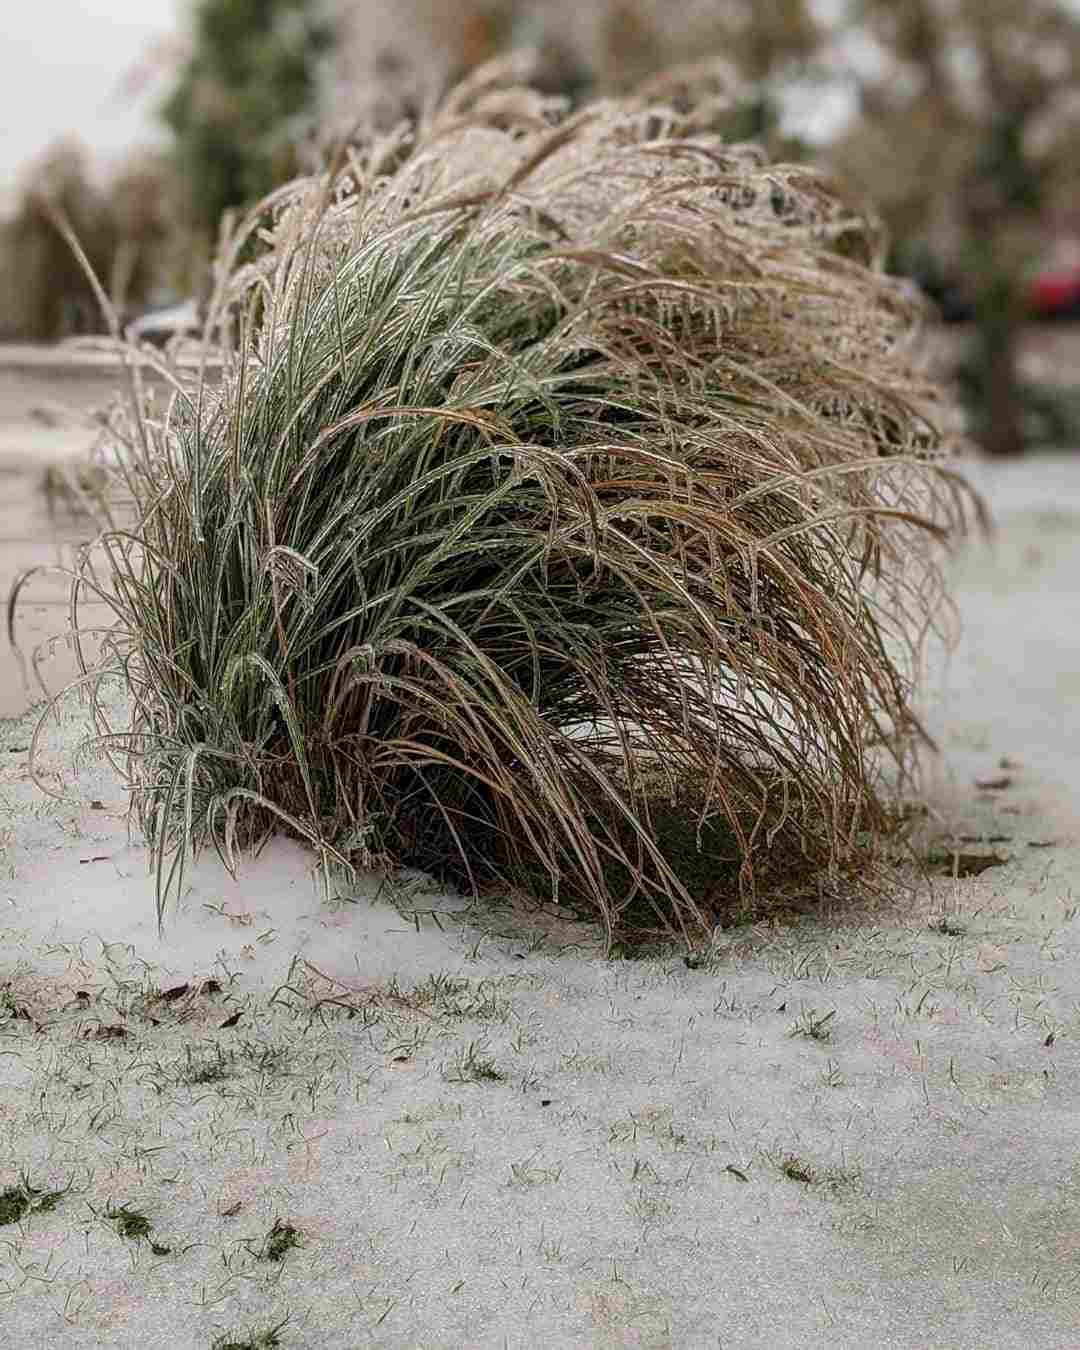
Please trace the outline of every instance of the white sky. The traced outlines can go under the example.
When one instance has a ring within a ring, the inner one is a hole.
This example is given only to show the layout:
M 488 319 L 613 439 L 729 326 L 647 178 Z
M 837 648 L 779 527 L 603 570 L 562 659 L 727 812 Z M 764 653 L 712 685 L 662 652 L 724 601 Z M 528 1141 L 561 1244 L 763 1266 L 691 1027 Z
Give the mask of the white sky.
M 125 79 L 157 45 L 175 36 L 188 0 L 0 0 L 4 18 L 0 21 L 0 198 L 8 194 L 22 167 L 59 136 L 76 132 L 103 162 L 132 145 L 155 138 L 153 106 L 161 96 L 162 83 L 137 98 L 124 92 Z

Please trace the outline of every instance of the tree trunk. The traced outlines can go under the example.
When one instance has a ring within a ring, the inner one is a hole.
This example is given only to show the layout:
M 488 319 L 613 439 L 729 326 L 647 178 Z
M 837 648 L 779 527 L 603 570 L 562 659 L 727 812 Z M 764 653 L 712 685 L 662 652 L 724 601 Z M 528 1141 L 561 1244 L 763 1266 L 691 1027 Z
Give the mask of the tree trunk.
M 982 277 L 975 315 L 977 349 L 975 367 L 981 408 L 976 435 L 985 453 L 996 457 L 1015 456 L 1024 453 L 1023 401 L 1018 370 L 1018 353 L 1021 328 L 1021 310 L 1016 280 L 1004 270 Z

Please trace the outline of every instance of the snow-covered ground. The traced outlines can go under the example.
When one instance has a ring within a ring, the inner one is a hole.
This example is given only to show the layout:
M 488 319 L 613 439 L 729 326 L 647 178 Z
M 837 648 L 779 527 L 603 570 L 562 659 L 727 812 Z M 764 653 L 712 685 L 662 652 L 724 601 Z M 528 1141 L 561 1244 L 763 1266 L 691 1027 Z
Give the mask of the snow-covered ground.
M 159 938 L 145 852 L 126 832 L 123 787 L 102 760 L 73 753 L 89 728 L 77 704 L 42 729 L 41 767 L 59 797 L 47 798 L 27 778 L 32 720 L 0 722 L 0 1191 L 26 1184 L 59 1198 L 0 1228 L 0 1344 L 24 1347 L 210 1347 L 218 1334 L 242 1344 L 337 1350 L 356 1347 L 851 1347 L 1057 1350 L 1080 1342 L 1080 472 L 1080 453 L 968 467 L 998 517 L 994 540 L 969 544 L 952 569 L 965 637 L 948 667 L 934 672 L 925 712 L 942 754 L 928 774 L 929 832 L 965 871 L 972 855 L 997 855 L 999 865 L 799 919 L 719 932 L 710 961 L 690 969 L 681 957 L 603 963 L 601 933 L 557 910 L 469 905 L 413 879 L 391 890 L 374 879 L 326 904 L 306 853 L 275 840 L 232 881 L 212 855 L 197 862 Z

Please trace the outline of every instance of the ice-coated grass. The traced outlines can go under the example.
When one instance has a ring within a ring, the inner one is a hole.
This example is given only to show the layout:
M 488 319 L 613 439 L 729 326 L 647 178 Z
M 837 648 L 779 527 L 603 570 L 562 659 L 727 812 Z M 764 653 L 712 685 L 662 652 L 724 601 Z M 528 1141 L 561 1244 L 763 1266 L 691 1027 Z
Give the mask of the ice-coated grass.
M 937 555 L 974 509 L 960 482 L 936 461 L 941 439 L 925 413 L 933 394 L 903 356 L 915 315 L 880 270 L 879 233 L 810 169 L 778 166 L 694 129 L 671 108 L 629 100 L 596 104 L 567 120 L 537 95 L 498 88 L 492 71 L 476 75 L 415 131 L 348 148 L 323 175 L 279 190 L 224 243 L 206 335 L 226 361 L 221 381 L 174 379 L 176 398 L 151 410 L 135 384 L 122 467 L 137 523 L 102 535 L 105 568 L 81 576 L 111 600 L 116 616 L 103 668 L 121 675 L 135 702 L 131 727 L 101 729 L 127 757 L 136 813 L 157 861 L 159 923 L 191 850 L 211 841 L 234 868 L 240 844 L 282 827 L 310 843 L 327 870 L 412 865 L 474 892 L 511 886 L 601 915 L 609 940 L 652 923 L 692 944 L 711 929 L 717 909 L 745 907 L 762 883 L 847 865 L 888 826 L 873 741 L 910 770 L 919 739 L 911 708 L 913 656 L 944 610 Z M 704 904 L 702 867 L 719 892 Z

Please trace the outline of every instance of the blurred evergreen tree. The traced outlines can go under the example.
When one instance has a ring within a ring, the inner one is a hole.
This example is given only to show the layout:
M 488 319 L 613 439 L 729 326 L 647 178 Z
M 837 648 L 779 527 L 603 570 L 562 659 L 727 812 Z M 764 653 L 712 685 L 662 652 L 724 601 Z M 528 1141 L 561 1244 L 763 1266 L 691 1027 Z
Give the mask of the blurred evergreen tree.
M 187 224 L 203 248 L 212 248 L 224 211 L 250 205 L 300 171 L 297 147 L 315 110 L 320 59 L 334 42 L 334 30 L 317 0 L 198 0 L 194 12 L 193 47 L 160 114 L 175 136 L 175 166 L 185 186 Z

